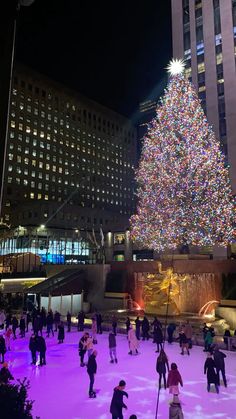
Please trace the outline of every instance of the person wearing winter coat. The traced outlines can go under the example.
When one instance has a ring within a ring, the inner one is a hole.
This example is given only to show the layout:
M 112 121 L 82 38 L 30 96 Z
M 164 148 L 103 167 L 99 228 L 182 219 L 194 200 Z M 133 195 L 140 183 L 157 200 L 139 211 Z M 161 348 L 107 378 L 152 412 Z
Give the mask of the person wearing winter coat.
M 97 371 L 97 364 L 96 360 L 97 352 L 95 349 L 91 355 L 90 355 L 87 366 L 87 372 L 89 376 L 90 381 L 89 388 L 89 397 L 92 398 L 96 397 L 96 393 L 93 389 L 94 382 L 95 378 L 94 377 Z
M 101 315 L 100 313 L 96 313 L 96 318 L 97 328 L 97 332 L 98 334 L 102 334 L 102 324 L 103 320 Z
M 30 322 L 31 324 L 31 316 L 29 312 L 27 312 L 26 315 L 26 332 L 28 332 L 29 324 Z
M 58 326 L 58 341 L 59 345 L 61 343 L 63 343 L 65 336 L 64 326 L 63 322 L 59 322 L 61 323 Z
M 92 336 L 88 336 L 86 343 L 86 347 L 88 359 L 89 361 L 89 358 L 92 353 L 94 349 L 93 344 L 93 340 Z
M 30 337 L 29 348 L 31 352 L 32 358 L 32 363 L 30 363 L 36 365 L 36 359 L 37 343 L 37 339 L 35 334 L 34 334 Z
M 79 342 L 79 350 L 80 362 L 80 366 L 83 367 L 85 366 L 84 359 L 85 354 L 87 349 L 86 344 L 87 346 L 87 340 L 89 336 L 89 333 L 87 332 L 85 332 L 83 336 L 81 338 Z
M 33 326 L 34 334 L 37 335 L 38 335 L 39 331 L 42 337 L 42 332 L 43 326 L 42 319 L 40 315 L 41 314 L 38 314 L 34 321 Z
M 11 339 L 12 333 L 13 335 L 12 328 L 10 327 L 8 327 L 5 333 L 5 341 L 7 350 L 9 350 L 10 352 L 11 348 Z
M 95 317 L 93 317 L 92 320 L 91 333 L 92 331 L 93 343 L 96 344 L 97 344 L 97 322 Z
M 170 323 L 167 328 L 168 339 L 168 343 L 171 344 L 172 344 L 173 340 L 173 335 L 176 328 L 176 325 L 174 323 Z
M 225 388 L 226 386 L 227 388 L 227 382 L 225 374 L 225 361 L 226 355 L 222 352 L 220 351 L 218 346 L 216 345 L 214 349 L 213 356 L 216 368 L 217 375 L 218 381 L 218 385 L 220 385 L 220 372 L 221 372 Z
M 8 364 L 5 362 L 4 362 L 2 367 L 0 371 L 0 384 L 9 384 L 10 379 L 11 380 L 15 380 L 14 379 L 8 368 Z
M 54 318 L 55 330 L 53 331 L 57 332 L 58 325 L 60 324 L 60 319 L 61 315 L 57 310 L 54 315 Z
M 67 332 L 70 332 L 71 330 L 71 314 L 68 310 L 67 315 Z
M 1 334 L 0 339 L 0 351 L 1 359 L 0 363 L 4 363 L 4 358 L 6 351 L 6 346 L 4 337 Z
M 80 311 L 78 314 L 78 318 L 77 316 L 78 322 L 78 331 L 84 331 L 84 327 L 85 315 L 83 311 Z
M 153 335 L 153 342 L 157 344 L 157 348 L 156 352 L 159 352 L 160 349 L 162 349 L 163 339 L 163 335 L 161 327 L 158 323 L 154 328 Z
M 171 366 L 171 368 L 168 374 L 167 385 L 167 386 L 169 389 L 169 393 L 174 395 L 178 395 L 179 393 L 179 389 L 178 385 L 180 384 L 182 388 L 183 387 L 183 383 L 182 378 L 178 370 L 176 363 L 172 363 Z
M 188 340 L 186 336 L 184 331 L 185 329 L 184 327 L 180 334 L 181 345 L 182 351 L 181 350 L 181 355 L 184 355 L 184 349 L 186 349 L 188 355 L 190 355 L 189 349 L 189 345 Z
M 192 326 L 189 322 L 189 320 L 187 320 L 184 330 L 184 332 L 188 342 L 188 348 L 190 349 L 192 348 L 192 344 L 193 330 Z
M 157 359 L 156 366 L 156 370 L 159 375 L 159 388 L 161 388 L 161 382 L 163 376 L 164 386 L 165 390 L 166 388 L 166 370 L 167 368 L 169 374 L 169 365 L 167 356 L 163 349 L 161 349 L 160 354 Z
M 142 323 L 142 336 L 143 336 L 142 340 L 146 340 L 145 339 L 149 340 L 150 337 L 149 334 L 150 327 L 149 322 L 146 316 L 144 316 Z
M 138 315 L 135 321 L 136 329 L 136 336 L 139 341 L 140 339 L 140 331 L 142 322 L 141 321 Z
M 207 374 L 207 390 L 209 393 L 211 384 L 214 384 L 216 389 L 216 392 L 219 393 L 218 380 L 218 378 L 216 370 L 216 365 L 212 357 L 212 353 L 209 352 L 207 356 L 207 358 L 204 365 L 204 374 Z
M 13 316 L 12 321 L 12 327 L 14 339 L 16 339 L 16 330 L 18 327 L 18 321 L 16 317 L 17 316 Z
M 173 400 L 170 404 L 169 409 L 169 419 L 184 419 L 184 417 L 180 401 L 178 397 L 179 396 L 175 396 L 174 395 Z
M 130 355 L 137 354 L 138 354 L 138 350 L 139 344 L 137 339 L 136 336 L 135 332 L 132 326 L 131 325 L 128 334 L 129 352 Z
M 21 316 L 20 322 L 19 324 L 20 330 L 20 334 L 22 338 L 25 337 L 25 331 L 26 325 L 24 316 Z
M 123 401 L 123 398 L 124 396 L 128 398 L 128 394 L 124 390 L 126 386 L 126 382 L 123 380 L 121 380 L 118 386 L 114 388 L 113 395 L 110 407 L 110 412 L 112 415 L 112 419 L 123 419 L 122 409 L 124 408 L 127 409 L 127 407 Z
M 52 311 L 49 311 L 46 318 L 47 335 L 48 338 L 50 335 L 50 331 L 52 334 L 52 336 L 54 336 L 53 325 L 53 315 Z
M 38 353 L 39 351 L 40 357 L 40 366 L 46 365 L 46 344 L 45 340 L 43 336 L 37 336 L 36 339 L 36 346 Z
M 117 362 L 116 345 L 116 336 L 112 330 L 109 334 L 108 338 L 109 340 L 109 351 L 111 360 L 109 361 L 112 363 L 117 363 L 118 361 Z
M 209 352 L 211 349 L 211 348 L 213 341 L 213 337 L 211 332 L 210 329 L 209 329 L 206 334 L 205 339 L 205 350 Z
M 6 316 L 3 310 L 1 310 L 0 313 L 0 329 L 3 329 L 4 328 L 4 324 L 6 319 Z

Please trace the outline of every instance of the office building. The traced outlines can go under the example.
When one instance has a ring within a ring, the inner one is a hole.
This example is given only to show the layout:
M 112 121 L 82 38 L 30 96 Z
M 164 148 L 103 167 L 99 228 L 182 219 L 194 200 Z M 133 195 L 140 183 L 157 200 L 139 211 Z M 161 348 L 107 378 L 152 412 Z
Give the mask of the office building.
M 231 181 L 234 193 L 236 193 L 236 72 L 235 65 L 236 43 L 236 0 L 172 0 L 172 21 L 173 55 L 176 58 L 184 58 L 186 63 L 186 74 L 197 89 L 209 122 L 212 126 L 216 135 L 220 140 L 222 148 L 226 156 L 226 161 L 230 166 L 230 173 Z

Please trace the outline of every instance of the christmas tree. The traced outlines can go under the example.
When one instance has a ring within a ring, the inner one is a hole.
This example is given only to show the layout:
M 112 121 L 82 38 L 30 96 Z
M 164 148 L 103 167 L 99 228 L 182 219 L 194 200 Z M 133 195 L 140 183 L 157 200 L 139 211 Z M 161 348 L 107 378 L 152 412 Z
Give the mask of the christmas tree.
M 220 149 L 220 144 L 207 120 L 196 92 L 190 82 L 183 74 L 184 67 L 183 63 L 174 61 L 169 66 L 170 78 L 167 88 L 157 108 L 156 116 L 150 124 L 144 142 L 139 167 L 136 174 L 136 178 L 138 185 L 138 200 L 137 213 L 131 217 L 131 238 L 145 247 L 160 251 L 166 248 L 174 249 L 182 245 L 212 245 L 216 244 L 225 245 L 235 240 L 235 202 L 232 192 L 229 177 L 229 171 L 224 162 L 224 156 Z

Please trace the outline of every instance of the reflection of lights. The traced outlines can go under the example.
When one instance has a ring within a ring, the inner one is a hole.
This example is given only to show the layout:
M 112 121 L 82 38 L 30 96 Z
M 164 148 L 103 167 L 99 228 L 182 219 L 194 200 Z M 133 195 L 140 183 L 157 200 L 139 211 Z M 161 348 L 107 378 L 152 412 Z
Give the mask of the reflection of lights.
M 118 309 L 117 312 L 120 313 L 126 312 L 126 310 Z

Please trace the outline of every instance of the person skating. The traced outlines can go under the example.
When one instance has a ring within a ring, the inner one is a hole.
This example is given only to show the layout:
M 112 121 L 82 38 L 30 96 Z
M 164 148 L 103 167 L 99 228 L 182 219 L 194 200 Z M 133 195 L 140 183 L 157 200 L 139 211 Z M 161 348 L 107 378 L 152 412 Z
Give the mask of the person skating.
M 96 313 L 96 318 L 97 328 L 97 332 L 98 334 L 102 334 L 102 324 L 103 320 L 101 315 L 100 313 Z
M 126 330 L 127 336 L 131 325 L 131 322 L 129 317 L 128 316 L 125 323 L 126 325 Z
M 58 342 L 59 344 L 64 342 L 65 335 L 64 326 L 63 322 L 60 322 L 58 326 Z
M 138 354 L 138 351 L 139 343 L 136 337 L 136 335 L 132 325 L 131 324 L 128 334 L 129 352 L 130 355 L 134 355 Z
M 52 334 L 52 336 L 54 336 L 53 325 L 53 315 L 52 311 L 49 311 L 46 318 L 47 335 L 48 338 L 50 335 L 50 331 Z
M 110 408 L 110 412 L 112 415 L 112 419 L 123 419 L 123 415 L 122 410 L 123 408 L 127 409 L 127 407 L 123 401 L 124 396 L 128 398 L 128 394 L 124 391 L 126 386 L 126 382 L 123 380 L 121 380 L 118 386 L 114 388 L 113 395 L 111 402 Z
M 183 381 L 181 376 L 178 370 L 176 363 L 171 363 L 171 368 L 168 374 L 167 385 L 167 386 L 169 389 L 169 393 L 174 395 L 178 395 L 179 393 L 179 389 L 178 385 L 180 384 L 182 388 L 183 386 Z
M 12 328 L 10 327 L 8 327 L 5 333 L 5 341 L 7 350 L 9 350 L 10 352 L 11 348 L 11 339 L 12 333 L 13 335 Z
M 6 351 L 6 346 L 4 337 L 1 334 L 0 336 L 0 351 L 1 359 L 0 363 L 4 363 L 4 359 Z
M 16 317 L 17 316 L 13 316 L 12 321 L 12 327 L 14 339 L 16 339 L 16 330 L 18 327 L 18 321 Z
M 184 419 L 184 417 L 181 404 L 179 399 L 177 395 L 176 394 L 173 398 L 173 400 L 170 404 L 169 409 L 169 419 Z
M 162 349 L 163 339 L 163 335 L 161 327 L 159 324 L 157 324 L 154 326 L 153 337 L 153 342 L 157 344 L 157 348 L 156 352 L 159 352 L 160 349 Z
M 87 372 L 89 376 L 90 381 L 89 388 L 89 396 L 90 398 L 94 398 L 96 397 L 96 393 L 93 388 L 95 378 L 94 377 L 97 371 L 97 364 L 96 360 L 97 352 L 95 349 L 92 354 L 90 356 L 88 362 L 87 368 Z
M 88 361 L 90 356 L 94 350 L 93 343 L 93 337 L 88 335 L 86 343 L 86 344 L 87 357 Z
M 40 314 L 37 314 L 36 318 L 34 320 L 33 327 L 34 333 L 37 337 L 39 331 L 42 337 L 42 332 L 43 326 L 42 319 Z
M 163 377 L 164 384 L 164 388 L 166 389 L 166 370 L 167 370 L 169 374 L 169 364 L 167 356 L 163 349 L 161 349 L 160 354 L 157 359 L 156 366 L 156 370 L 159 375 L 159 388 L 161 388 L 161 383 Z
M 32 364 L 35 365 L 36 365 L 36 359 L 37 345 L 37 341 L 36 336 L 34 333 L 30 338 L 29 344 L 29 348 L 31 352 L 32 360 Z
M 24 316 L 22 314 L 19 325 L 20 330 L 20 334 L 21 338 L 25 337 L 25 333 L 26 325 Z
M 5 362 L 4 362 L 0 371 L 0 384 L 9 384 L 10 379 L 11 380 L 14 380 L 14 378 L 10 372 L 8 368 L 8 364 Z
M 67 332 L 70 332 L 71 330 L 71 314 L 68 310 L 67 315 Z
M 6 326 L 6 331 L 10 326 L 11 324 L 12 326 L 12 317 L 10 313 L 9 312 L 6 316 L 5 324 Z
M 211 350 L 212 345 L 213 341 L 213 337 L 210 329 L 209 328 L 205 336 L 205 349 L 204 351 L 210 352 Z
M 191 349 L 192 347 L 192 342 L 193 330 L 192 326 L 189 322 L 189 320 L 187 320 L 184 330 L 184 332 L 188 342 L 188 348 Z
M 116 345 L 116 336 L 112 330 L 109 334 L 108 338 L 109 342 L 109 346 L 110 360 L 111 363 L 117 363 Z
M 183 328 L 181 332 L 181 336 L 180 340 L 181 342 L 181 346 L 182 352 L 181 350 L 181 355 L 184 355 L 184 349 L 186 349 L 187 354 L 190 355 L 189 349 L 189 345 L 188 340 L 185 334 L 185 326 L 183 326 Z
M 112 329 L 115 336 L 116 336 L 117 332 L 117 319 L 115 315 L 113 315 L 112 318 Z
M 81 338 L 79 342 L 79 350 L 80 362 L 80 366 L 83 367 L 85 366 L 84 359 L 84 357 L 86 352 L 86 348 L 87 340 L 89 336 L 89 335 L 86 331 L 83 336 Z
M 141 321 L 138 315 L 135 321 L 136 329 L 136 336 L 139 341 L 140 339 L 140 331 L 142 322 Z
M 57 332 L 58 326 L 60 323 L 60 318 L 61 316 L 59 312 L 57 310 L 54 315 L 54 323 L 55 327 L 54 331 Z
M 211 384 L 214 384 L 215 386 L 216 392 L 219 393 L 218 380 L 218 378 L 216 370 L 216 365 L 212 357 L 212 353 L 210 352 L 208 352 L 206 362 L 205 360 L 204 369 L 204 374 L 207 374 L 207 390 L 209 393 Z
M 4 329 L 4 324 L 6 320 L 6 316 L 4 311 L 2 309 L 0 312 L 0 329 Z
M 173 335 L 176 328 L 176 324 L 174 323 L 170 323 L 167 328 L 168 339 L 168 343 L 171 344 L 172 344 L 173 340 Z
M 218 383 L 220 386 L 220 372 L 221 372 L 225 388 L 226 386 L 227 388 L 227 382 L 225 374 L 225 361 L 226 355 L 222 352 L 219 349 L 218 345 L 215 345 L 213 354 L 213 358 L 216 366 L 216 370 L 218 379 Z
M 36 346 L 38 353 L 39 351 L 40 359 L 40 366 L 46 365 L 46 344 L 45 340 L 43 336 L 37 336 L 36 339 Z
M 146 316 L 144 316 L 142 323 L 142 340 L 146 340 L 145 339 L 149 340 L 150 337 L 149 334 L 150 327 L 149 322 Z
M 84 331 L 84 325 L 85 315 L 83 311 L 80 311 L 77 318 L 78 320 L 78 331 Z
M 31 316 L 29 312 L 27 312 L 26 315 L 26 332 L 30 331 L 29 330 L 29 323 L 31 323 Z

